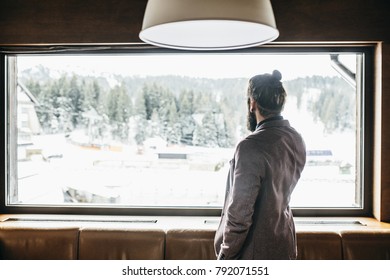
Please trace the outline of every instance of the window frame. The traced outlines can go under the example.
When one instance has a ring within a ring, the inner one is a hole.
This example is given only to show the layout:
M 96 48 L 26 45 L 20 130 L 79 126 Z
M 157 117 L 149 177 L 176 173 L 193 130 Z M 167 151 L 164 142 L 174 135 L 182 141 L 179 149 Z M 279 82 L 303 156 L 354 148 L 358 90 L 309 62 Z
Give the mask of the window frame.
M 7 205 L 7 190 L 8 182 L 12 179 L 8 171 L 12 163 L 9 159 L 12 148 L 12 142 L 8 133 L 8 127 L 11 121 L 8 105 L 8 93 L 14 85 L 8 82 L 16 77 L 7 77 L 8 69 L 8 56 L 28 54 L 105 54 L 126 53 L 147 55 L 158 54 L 185 54 L 194 52 L 164 49 L 142 44 L 132 44 L 128 45 L 90 45 L 76 46 L 72 45 L 38 46 L 12 46 L 0 47 L 0 72 L 1 92 L 0 105 L 2 109 L 0 126 L 1 131 L 0 142 L 2 147 L 1 154 L 2 159 L 1 163 L 0 210 L 1 214 L 65 214 L 98 215 L 138 215 L 149 216 L 153 215 L 164 216 L 220 216 L 222 207 L 125 207 L 84 205 L 80 206 L 66 205 L 55 206 L 11 205 Z M 294 44 L 272 43 L 265 45 L 242 50 L 222 51 L 215 52 L 211 51 L 203 51 L 203 53 L 296 53 L 311 52 L 315 53 L 326 52 L 332 53 L 349 52 L 360 52 L 364 54 L 362 74 L 362 78 L 360 107 L 360 129 L 357 139 L 361 147 L 359 150 L 362 154 L 356 156 L 360 159 L 360 175 L 358 179 L 362 185 L 361 189 L 363 193 L 361 208 L 293 208 L 294 216 L 305 216 L 309 217 L 320 216 L 372 216 L 373 170 L 374 105 L 374 65 L 375 43 L 366 43 L 346 44 L 342 43 L 320 44 Z

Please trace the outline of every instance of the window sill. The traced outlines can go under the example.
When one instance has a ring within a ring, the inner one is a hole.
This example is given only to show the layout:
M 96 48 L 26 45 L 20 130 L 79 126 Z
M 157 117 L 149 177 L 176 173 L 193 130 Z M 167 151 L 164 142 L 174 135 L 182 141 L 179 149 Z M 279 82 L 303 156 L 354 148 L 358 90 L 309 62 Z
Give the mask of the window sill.
M 219 217 L 196 216 L 195 217 L 189 216 L 105 216 L 83 215 L 39 215 L 17 214 L 0 214 L 0 228 L 8 226 L 58 226 L 77 226 L 82 227 L 87 226 L 110 227 L 121 226 L 119 227 L 160 229 L 165 230 L 174 228 L 191 229 L 216 229 L 219 223 Z M 296 231 L 305 230 L 335 231 L 350 230 L 390 229 L 390 223 L 380 222 L 374 218 L 360 217 L 295 217 Z

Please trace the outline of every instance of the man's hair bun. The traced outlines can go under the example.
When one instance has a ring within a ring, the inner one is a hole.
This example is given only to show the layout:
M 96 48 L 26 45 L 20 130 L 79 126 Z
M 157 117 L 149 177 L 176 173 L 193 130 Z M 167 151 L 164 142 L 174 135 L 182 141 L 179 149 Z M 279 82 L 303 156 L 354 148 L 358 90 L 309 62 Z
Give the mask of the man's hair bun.
M 256 102 L 262 116 L 266 117 L 280 114 L 284 107 L 286 99 L 286 93 L 281 81 L 282 75 L 278 70 L 274 70 L 271 74 L 267 73 L 262 75 L 257 75 L 253 77 L 249 80 L 248 92 L 248 96 L 253 98 Z
M 281 81 L 282 77 L 282 75 L 278 70 L 274 70 L 272 73 L 272 76 L 279 81 Z

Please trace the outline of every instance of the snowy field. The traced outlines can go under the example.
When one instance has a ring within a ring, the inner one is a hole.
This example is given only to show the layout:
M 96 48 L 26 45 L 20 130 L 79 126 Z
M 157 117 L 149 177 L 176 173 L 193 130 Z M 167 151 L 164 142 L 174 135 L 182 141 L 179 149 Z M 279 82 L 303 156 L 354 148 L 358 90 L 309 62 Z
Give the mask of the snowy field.
M 36 136 L 34 142 L 36 147 L 50 147 L 42 149 L 42 155 L 35 155 L 28 160 L 18 162 L 18 202 L 24 204 L 54 204 L 73 203 L 65 200 L 64 192 L 69 191 L 73 194 L 73 198 L 77 196 L 79 200 L 74 202 L 105 204 L 112 203 L 121 205 L 142 206 L 222 206 L 224 198 L 226 177 L 228 172 L 228 162 L 233 155 L 233 149 L 218 150 L 186 148 L 175 148 L 165 150 L 188 154 L 187 159 L 159 159 L 155 151 L 146 151 L 141 155 L 137 153 L 137 148 L 129 146 L 119 146 L 114 149 L 94 149 L 78 146 L 68 142 L 64 135 Z M 293 194 L 291 206 L 296 207 L 354 207 L 355 187 L 355 173 L 353 168 L 345 173 L 341 173 L 338 165 L 307 165 L 300 181 Z

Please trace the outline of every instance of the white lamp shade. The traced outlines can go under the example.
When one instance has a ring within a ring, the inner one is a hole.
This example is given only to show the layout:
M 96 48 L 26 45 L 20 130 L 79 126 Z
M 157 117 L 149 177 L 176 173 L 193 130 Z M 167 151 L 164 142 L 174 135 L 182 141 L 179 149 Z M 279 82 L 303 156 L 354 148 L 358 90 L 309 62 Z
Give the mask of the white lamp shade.
M 146 9 L 142 29 L 139 36 L 144 42 L 162 47 L 189 50 L 217 50 L 236 49 L 249 47 L 267 43 L 276 39 L 279 35 L 276 25 L 270 0 L 149 0 Z

